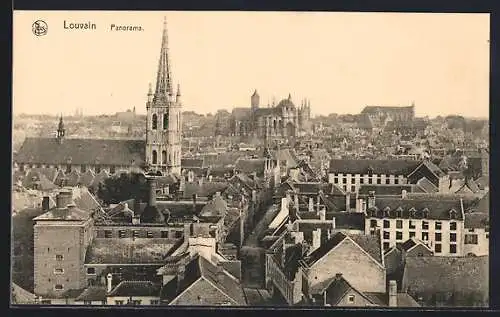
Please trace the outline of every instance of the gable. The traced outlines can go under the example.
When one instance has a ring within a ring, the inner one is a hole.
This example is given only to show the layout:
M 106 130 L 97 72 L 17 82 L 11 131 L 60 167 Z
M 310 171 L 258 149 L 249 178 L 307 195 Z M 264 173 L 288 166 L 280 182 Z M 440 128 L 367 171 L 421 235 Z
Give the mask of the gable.
M 406 256 L 410 257 L 411 256 L 432 256 L 433 254 L 433 252 L 427 248 L 427 247 L 420 243 L 410 249 L 406 252 Z
M 368 306 L 372 306 L 374 305 L 368 298 L 358 291 L 353 288 L 349 288 L 345 294 L 340 298 L 335 299 L 329 296 L 328 289 L 326 294 L 327 300 L 327 304 L 334 306 L 352 306 L 357 307 Z
M 183 292 L 176 297 L 169 305 L 192 306 L 212 306 L 217 305 L 217 306 L 230 304 L 231 305 L 237 305 L 234 301 L 221 291 L 212 284 L 203 278 L 200 278 L 197 280 Z
M 438 185 L 439 179 L 435 173 L 429 169 L 427 165 L 422 163 L 410 174 L 409 173 L 408 178 L 412 184 L 413 183 L 414 183 L 425 177 L 426 178 L 434 185 L 438 187 Z

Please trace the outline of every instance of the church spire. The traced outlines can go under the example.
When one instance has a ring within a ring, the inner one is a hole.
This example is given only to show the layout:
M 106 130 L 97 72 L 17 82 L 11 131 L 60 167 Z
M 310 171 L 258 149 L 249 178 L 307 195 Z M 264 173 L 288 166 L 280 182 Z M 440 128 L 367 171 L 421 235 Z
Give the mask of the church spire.
M 158 67 L 155 94 L 155 98 L 162 97 L 171 96 L 173 95 L 172 80 L 168 50 L 168 40 L 167 27 L 166 16 L 164 19 L 164 23 L 162 39 L 161 49 Z
M 65 131 L 63 119 L 62 115 L 61 113 L 60 118 L 57 131 L 57 138 L 60 144 L 62 141 L 65 135 Z

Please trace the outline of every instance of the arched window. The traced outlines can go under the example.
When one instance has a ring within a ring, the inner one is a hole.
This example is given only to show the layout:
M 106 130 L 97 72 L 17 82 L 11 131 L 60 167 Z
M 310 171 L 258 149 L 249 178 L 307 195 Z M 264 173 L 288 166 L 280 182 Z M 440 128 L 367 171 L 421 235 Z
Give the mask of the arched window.
M 167 130 L 168 128 L 168 114 L 164 114 L 163 117 L 163 130 Z
M 157 120 L 157 116 L 158 115 L 154 114 L 152 116 L 152 129 L 155 130 L 157 129 L 157 124 L 158 124 Z
M 166 151 L 162 151 L 162 162 L 164 165 L 167 164 L 167 153 Z
M 152 164 L 157 164 L 157 152 L 158 151 L 154 150 L 152 152 Z
M 276 130 L 277 126 L 276 120 L 273 120 L 273 129 Z

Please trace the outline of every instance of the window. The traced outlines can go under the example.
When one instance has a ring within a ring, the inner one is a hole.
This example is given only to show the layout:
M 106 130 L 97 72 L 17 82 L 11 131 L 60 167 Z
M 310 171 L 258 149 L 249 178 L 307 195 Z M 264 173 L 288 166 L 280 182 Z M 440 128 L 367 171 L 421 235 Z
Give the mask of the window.
M 423 252 L 418 252 L 417 255 L 417 257 L 423 257 L 424 256 Z
M 122 300 L 115 300 L 115 304 L 118 305 L 123 305 L 124 303 L 124 301 Z
M 475 232 L 475 229 L 473 228 L 468 230 L 470 232 Z
M 435 244 L 435 253 L 440 253 L 442 252 L 442 248 L 441 244 Z
M 485 233 L 487 234 L 485 235 L 486 239 L 489 239 L 489 233 Z
M 134 230 L 133 233 L 133 238 L 139 238 L 139 231 L 138 230 Z
M 381 179 L 379 178 L 377 178 L 377 184 L 381 184 Z
M 152 300 L 150 301 L 151 305 L 159 305 L 160 303 L 160 301 L 158 300 Z
M 118 234 L 119 232 L 119 238 L 125 238 L 126 234 L 126 231 L 124 230 L 119 230 Z
M 383 223 L 383 227 L 386 228 L 390 228 L 390 221 L 388 220 L 384 220 Z
M 355 184 L 355 179 L 353 176 L 351 179 L 351 184 Z
M 168 231 L 161 231 L 161 238 L 168 238 Z
M 84 300 L 84 304 L 87 305 L 91 305 L 92 303 L 92 301 L 86 300 Z
M 415 229 L 415 223 L 411 220 L 409 220 L 409 228 L 411 229 Z
M 401 220 L 396 220 L 396 228 L 398 229 L 402 229 L 403 225 L 403 221 Z
M 149 231 L 147 233 L 147 238 L 153 238 L 153 232 Z
M 371 220 L 370 223 L 370 227 L 375 228 L 373 227 L 377 227 L 377 220 Z
M 351 192 L 355 192 L 356 190 L 356 186 L 351 186 Z
M 347 178 L 344 177 L 342 180 L 343 184 L 346 184 L 347 182 Z
M 157 164 L 157 158 L 158 160 L 157 156 L 157 152 L 158 151 L 154 150 L 152 152 L 152 164 Z
M 155 130 L 157 129 L 158 121 L 157 123 L 158 119 L 156 114 L 153 114 L 152 117 L 152 129 Z
M 87 172 L 85 171 L 87 170 L 86 165 L 81 165 L 81 172 L 83 173 Z
M 62 274 L 64 273 L 64 269 L 60 268 L 55 268 L 54 270 L 54 274 Z
M 115 166 L 110 166 L 110 173 L 113 174 L 117 171 L 116 170 Z
M 457 223 L 455 222 L 450 222 L 450 230 L 454 230 L 453 231 L 457 230 Z
M 47 248 L 47 252 L 50 252 L 50 248 Z
M 66 173 L 71 173 L 72 169 L 71 164 L 67 164 L 66 167 Z
M 355 295 L 349 295 L 348 298 L 349 303 L 354 303 L 355 299 Z
M 101 168 L 100 165 L 96 165 L 95 167 L 95 171 L 96 173 L 100 173 L 101 172 Z
M 63 259 L 63 255 L 57 254 L 55 257 L 56 261 L 62 261 Z
M 104 237 L 107 238 L 112 238 L 112 231 L 110 230 L 105 230 L 104 233 Z
M 368 178 L 368 184 L 372 184 L 372 178 Z
M 65 287 L 61 284 L 56 284 L 54 287 L 55 290 L 63 290 L 64 288 Z
M 164 114 L 163 117 L 163 130 L 167 130 L 168 128 L 168 114 Z
M 403 235 L 401 231 L 397 231 L 396 234 L 396 240 L 401 240 L 403 239 Z
M 45 304 L 46 305 L 51 304 L 51 300 L 43 299 L 41 302 L 41 304 Z
M 96 273 L 96 269 L 93 267 L 88 267 L 87 270 L 87 274 L 91 275 L 95 275 Z
M 422 240 L 424 241 L 428 241 L 428 232 L 422 232 Z
M 360 180 L 360 184 L 364 184 L 364 178 L 361 177 Z
M 450 242 L 456 242 L 457 240 L 456 233 L 450 233 Z
M 383 239 L 390 239 L 390 232 L 386 231 L 384 231 L 383 234 Z
M 24 168 L 25 170 L 24 165 L 25 164 L 20 164 L 19 166 L 19 170 L 22 172 L 24 172 Z
M 388 184 L 390 184 L 390 179 L 388 178 L 387 177 L 385 183 Z
M 409 233 L 409 237 L 411 238 L 415 237 L 415 232 L 414 231 L 410 231 Z
M 183 236 L 183 232 L 181 231 L 176 231 L 174 235 L 174 238 L 181 238 Z
M 140 305 L 142 301 L 140 300 L 129 300 L 129 304 L 134 305 Z
M 435 233 L 435 241 L 442 241 L 442 237 L 441 233 Z
M 457 245 L 455 244 L 450 244 L 450 253 L 454 254 L 457 253 Z
M 428 230 L 429 228 L 429 223 L 426 221 L 422 221 L 422 230 Z
M 442 226 L 441 222 L 435 222 L 435 230 L 441 230 Z
M 395 178 L 394 183 L 395 184 L 399 184 L 399 179 Z
M 464 240 L 464 244 L 473 244 L 477 245 L 478 243 L 478 236 L 475 234 L 466 234 Z

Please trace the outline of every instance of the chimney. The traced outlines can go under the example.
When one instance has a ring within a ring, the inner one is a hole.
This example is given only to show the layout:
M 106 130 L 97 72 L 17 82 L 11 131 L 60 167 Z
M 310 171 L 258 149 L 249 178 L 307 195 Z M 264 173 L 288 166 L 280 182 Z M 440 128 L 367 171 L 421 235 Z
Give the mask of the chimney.
M 221 197 L 221 191 L 220 193 L 219 191 L 215 193 L 215 197 Z
M 294 203 L 296 211 L 299 212 L 299 202 L 298 195 L 296 194 L 294 194 Z
M 342 278 L 343 274 L 341 273 L 336 273 L 335 278 L 338 279 Z
M 287 202 L 288 204 L 291 203 L 291 195 L 290 191 L 287 191 L 286 196 Z
M 195 192 L 193 195 L 192 193 L 192 197 L 193 211 L 197 210 L 196 209 L 197 197 L 197 195 Z
M 48 196 L 44 196 L 42 202 L 42 210 L 44 211 L 48 211 L 50 206 L 50 198 Z
M 203 177 L 200 177 L 198 180 L 198 185 L 201 186 L 203 185 Z
M 148 201 L 149 206 L 156 206 L 156 182 L 154 179 L 150 178 L 149 180 L 148 178 L 149 188 L 149 203 Z
M 308 211 L 312 212 L 313 210 L 314 212 L 314 199 L 311 197 L 309 197 L 309 200 Z
M 184 263 L 179 263 L 178 267 L 177 268 L 178 289 L 180 289 L 180 287 L 182 284 L 185 277 L 185 267 Z
M 319 216 L 321 221 L 325 221 L 326 219 L 326 209 L 324 208 L 319 211 Z
M 408 198 L 407 197 L 407 191 L 403 189 L 401 194 L 401 198 L 404 199 Z
M 57 208 L 65 208 L 72 203 L 72 192 L 70 191 L 61 191 L 56 197 L 56 202 Z
M 214 176 L 210 175 L 208 177 L 209 182 L 212 182 L 213 177 Z
M 318 195 L 317 198 L 316 206 L 316 210 L 319 211 L 320 209 L 320 195 Z
M 321 230 L 322 229 L 318 228 L 311 233 L 313 234 L 312 241 L 312 247 L 311 251 L 313 251 L 317 249 L 321 246 Z
M 252 190 L 252 201 L 255 205 L 257 202 L 257 194 L 256 190 Z
M 389 283 L 389 291 L 388 289 L 389 295 L 389 307 L 396 307 L 398 306 L 397 297 L 397 282 L 394 280 L 390 280 Z
M 346 195 L 346 212 L 350 212 L 351 206 L 350 207 L 351 199 L 350 192 L 347 192 Z
M 375 191 L 369 191 L 368 200 L 367 208 L 375 207 Z
M 217 269 L 216 274 L 217 280 L 222 282 L 225 276 L 224 269 L 223 265 L 221 261 L 217 262 Z
M 107 275 L 107 293 L 110 293 L 112 290 L 112 275 L 113 274 L 109 273 Z

